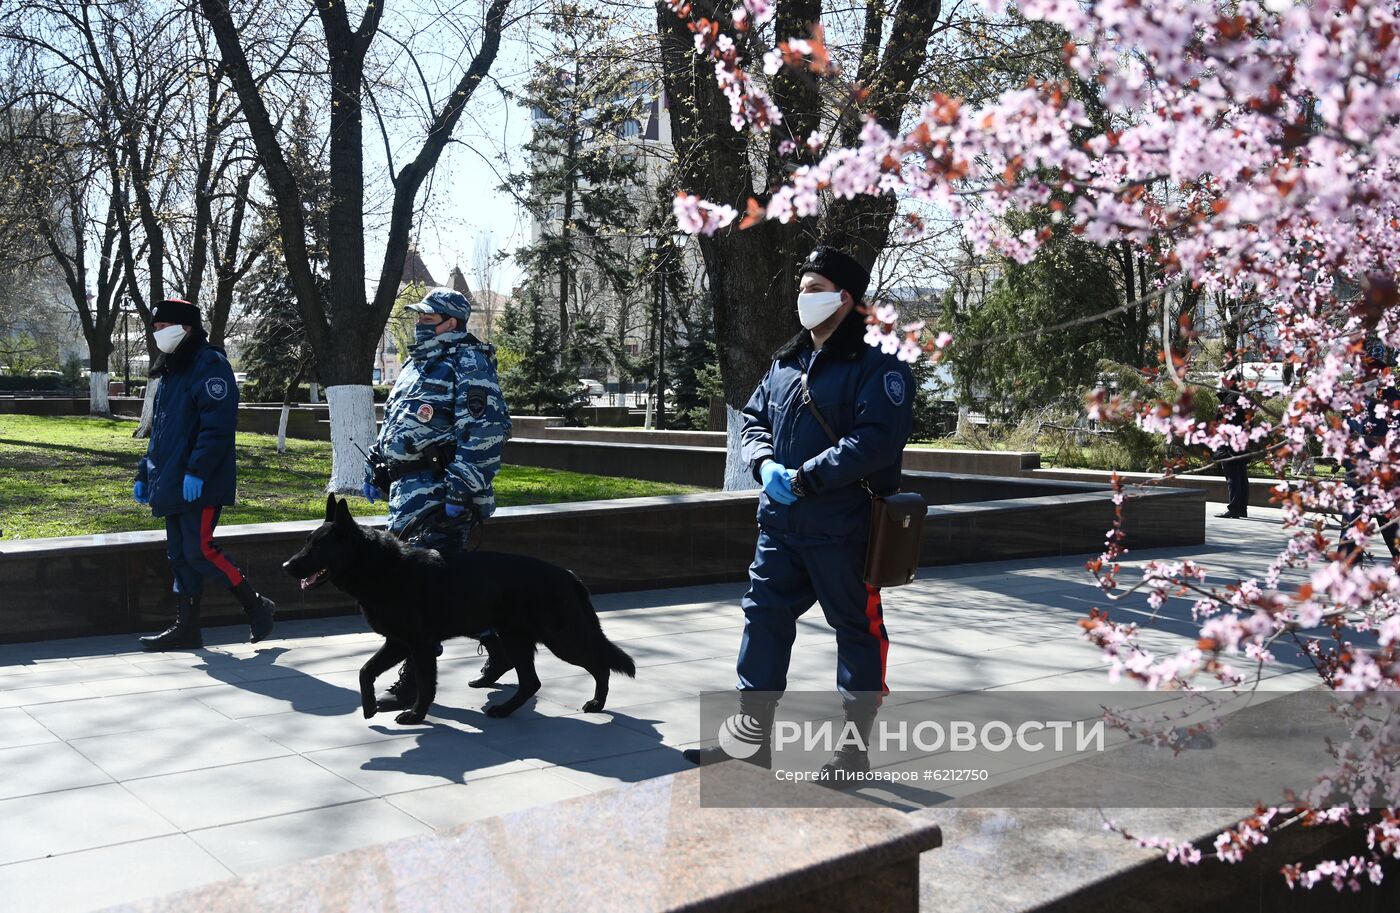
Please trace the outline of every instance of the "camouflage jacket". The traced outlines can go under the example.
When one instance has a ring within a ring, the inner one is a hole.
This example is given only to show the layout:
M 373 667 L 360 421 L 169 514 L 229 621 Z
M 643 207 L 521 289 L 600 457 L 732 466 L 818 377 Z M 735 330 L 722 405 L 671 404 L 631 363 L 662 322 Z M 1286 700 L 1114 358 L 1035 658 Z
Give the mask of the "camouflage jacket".
M 492 481 L 500 465 L 502 446 L 512 425 L 498 383 L 494 348 L 463 331 L 452 331 L 411 347 L 409 361 L 398 377 L 385 406 L 385 415 L 374 450 L 391 463 L 420 462 L 429 445 L 455 444 L 455 455 L 441 476 L 427 470 L 407 475 L 395 481 L 389 493 L 390 529 L 398 531 L 423 510 L 444 502 L 474 506 L 484 519 L 495 511 Z M 372 471 L 366 466 L 366 481 L 373 481 Z

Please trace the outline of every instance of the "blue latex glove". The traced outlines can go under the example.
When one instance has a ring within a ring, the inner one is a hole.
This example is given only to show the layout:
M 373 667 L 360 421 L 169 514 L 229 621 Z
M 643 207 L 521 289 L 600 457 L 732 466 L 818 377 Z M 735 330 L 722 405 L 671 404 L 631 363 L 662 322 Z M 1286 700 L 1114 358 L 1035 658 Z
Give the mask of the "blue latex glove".
M 760 468 L 760 475 L 763 485 L 763 489 L 769 498 L 785 505 L 793 504 L 797 499 L 791 489 L 789 470 L 772 460 L 767 460 Z
M 383 496 L 379 489 L 372 483 L 366 481 L 363 485 L 362 492 L 365 497 L 371 504 Z
M 136 501 L 142 504 L 149 504 L 148 484 L 143 481 L 138 481 L 134 483 L 133 492 L 133 496 Z
M 183 496 L 186 501 L 195 501 L 200 497 L 204 483 L 203 480 L 190 474 L 185 474 L 183 482 Z
M 455 519 L 461 516 L 465 511 L 465 506 L 454 504 L 449 502 L 445 504 L 445 510 L 446 516 L 450 519 Z

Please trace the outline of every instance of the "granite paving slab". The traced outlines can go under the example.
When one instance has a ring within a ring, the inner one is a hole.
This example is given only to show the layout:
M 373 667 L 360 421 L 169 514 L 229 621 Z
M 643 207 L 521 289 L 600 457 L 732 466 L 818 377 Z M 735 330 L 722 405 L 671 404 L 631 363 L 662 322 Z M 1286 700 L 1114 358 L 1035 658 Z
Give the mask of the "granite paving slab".
M 366 799 L 371 794 L 303 757 L 289 756 L 125 781 L 123 785 L 134 796 L 185 831 Z
M 56 741 L 28 746 L 0 749 L 0 800 L 21 797 L 113 782 L 113 778 L 71 746 L 62 742 Z
M 384 800 L 432 828 L 446 830 L 462 824 L 591 793 L 589 786 L 575 782 L 559 768 L 544 769 L 530 768 L 479 779 L 463 784 L 450 784 L 394 794 Z
M 380 799 L 360 801 L 263 818 L 211 828 L 192 831 L 189 836 L 209 854 L 234 873 L 239 875 L 290 864 L 305 859 L 432 832 L 434 827 Z
M 173 834 L 165 836 L 74 852 L 0 866 L 0 894 L 6 910 L 58 913 L 80 913 L 113 904 L 176 892 L 229 878 L 235 872 L 220 863 L 186 834 Z
M 291 754 L 292 750 L 233 721 L 223 720 L 192 729 L 175 727 L 112 734 L 71 740 L 68 744 L 115 779 L 124 781 L 266 759 Z
M 121 843 L 178 832 L 179 828 L 130 793 L 122 784 L 106 784 L 0 800 L 0 865 Z

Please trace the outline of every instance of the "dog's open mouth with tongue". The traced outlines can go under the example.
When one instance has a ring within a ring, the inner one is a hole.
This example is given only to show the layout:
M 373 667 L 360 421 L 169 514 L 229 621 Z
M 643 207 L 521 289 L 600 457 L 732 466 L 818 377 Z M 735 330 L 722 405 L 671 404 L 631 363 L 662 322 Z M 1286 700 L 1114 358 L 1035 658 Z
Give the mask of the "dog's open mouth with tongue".
M 323 568 L 300 580 L 300 589 L 307 590 L 313 589 L 325 582 L 328 574 L 328 570 Z

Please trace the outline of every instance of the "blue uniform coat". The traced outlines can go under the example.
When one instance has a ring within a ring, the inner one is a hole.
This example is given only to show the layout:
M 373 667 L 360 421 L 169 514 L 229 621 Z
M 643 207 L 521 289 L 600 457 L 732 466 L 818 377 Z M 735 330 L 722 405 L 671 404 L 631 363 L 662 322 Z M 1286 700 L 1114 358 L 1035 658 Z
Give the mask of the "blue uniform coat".
M 866 478 L 876 494 L 887 494 L 900 488 L 903 449 L 912 428 L 913 377 L 907 363 L 866 343 L 864 317 L 854 310 L 815 354 L 809 333 L 805 330 L 776 352 L 774 361 L 743 411 L 742 454 L 757 479 L 760 463 L 767 457 L 790 469 L 801 468 L 808 494 L 789 506 L 761 495 L 757 518 L 763 529 L 806 538 L 845 539 L 867 534 L 871 499 L 859 483 Z M 812 398 L 840 440 L 835 445 L 802 399 L 801 373 L 808 366 Z
M 199 338 L 185 341 L 192 349 L 178 350 L 167 361 L 154 404 L 154 419 L 147 453 L 139 465 L 137 480 L 147 482 L 151 509 L 157 518 L 207 507 L 233 505 L 236 489 L 235 435 L 239 397 L 230 364 L 222 351 Z M 204 480 L 201 496 L 193 502 L 183 499 L 183 480 L 187 473 Z

